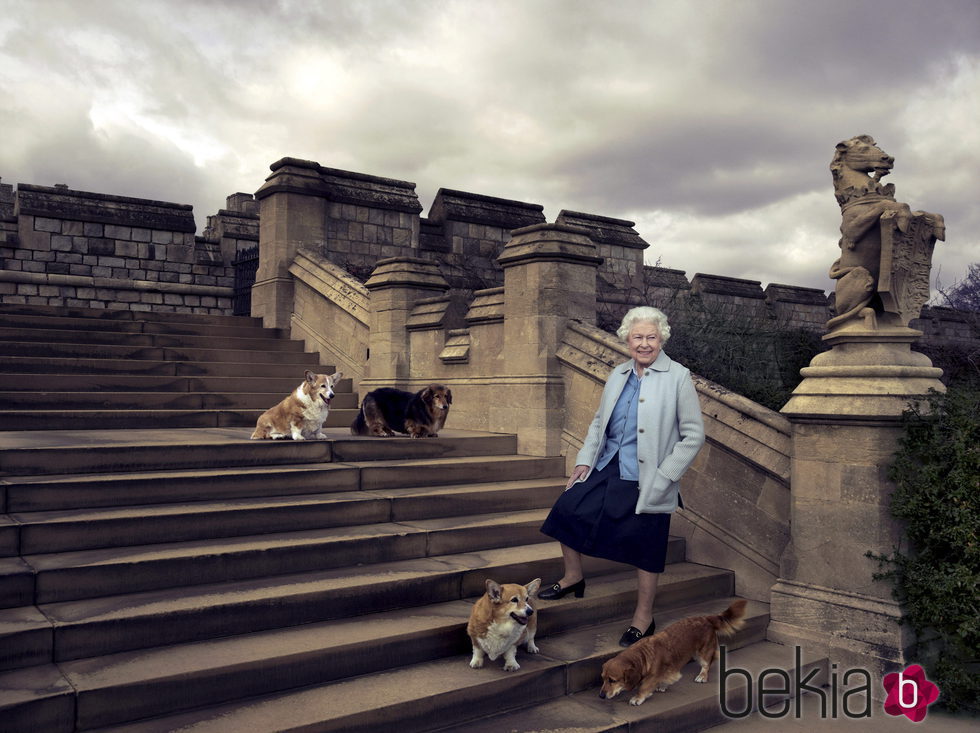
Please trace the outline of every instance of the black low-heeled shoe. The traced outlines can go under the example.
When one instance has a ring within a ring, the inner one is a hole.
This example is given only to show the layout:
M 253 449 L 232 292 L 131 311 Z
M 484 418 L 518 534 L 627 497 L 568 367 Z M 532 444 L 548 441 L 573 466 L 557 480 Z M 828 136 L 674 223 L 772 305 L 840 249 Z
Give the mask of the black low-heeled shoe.
M 574 593 L 576 598 L 583 598 L 585 590 L 585 580 L 584 578 L 578 582 L 565 588 L 561 587 L 560 583 L 556 583 L 549 587 L 543 589 L 538 593 L 537 598 L 545 600 L 555 600 L 560 599 L 570 593 Z
M 638 628 L 631 626 L 626 630 L 619 641 L 620 647 L 628 647 L 640 640 L 653 634 L 656 627 L 655 621 L 652 621 L 646 632 L 641 632 Z

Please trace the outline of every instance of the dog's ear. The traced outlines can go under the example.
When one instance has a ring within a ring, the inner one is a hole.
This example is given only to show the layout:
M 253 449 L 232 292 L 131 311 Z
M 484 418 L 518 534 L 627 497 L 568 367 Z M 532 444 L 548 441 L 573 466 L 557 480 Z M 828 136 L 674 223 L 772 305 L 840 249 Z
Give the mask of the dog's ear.
M 534 596 L 539 588 L 541 583 L 541 578 L 536 578 L 526 585 L 525 587 L 529 596 Z
M 639 684 L 642 677 L 639 664 L 625 664 L 624 667 L 622 678 L 623 683 L 628 690 L 634 690 Z
M 446 389 L 446 397 L 447 403 L 451 405 L 452 403 L 452 393 L 450 389 Z
M 430 404 L 433 402 L 434 394 L 431 387 L 426 387 L 421 393 L 420 397 L 425 403 Z
M 501 598 L 502 590 L 501 586 L 491 579 L 487 578 L 485 583 L 486 591 L 490 598 L 495 603 L 500 602 Z
M 315 383 L 317 375 L 310 370 L 305 370 L 305 377 L 306 381 L 310 383 Z
M 332 375 L 330 379 L 332 384 L 335 384 L 340 381 L 343 376 L 343 372 L 337 371 Z

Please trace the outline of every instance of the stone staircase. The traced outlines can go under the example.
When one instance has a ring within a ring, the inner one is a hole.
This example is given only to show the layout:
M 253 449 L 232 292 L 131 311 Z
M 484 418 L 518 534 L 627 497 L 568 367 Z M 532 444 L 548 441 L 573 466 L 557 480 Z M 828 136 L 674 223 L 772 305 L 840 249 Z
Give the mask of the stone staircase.
M 6 376 L 0 390 L 0 425 L 5 430 L 98 429 L 252 427 L 258 415 L 298 385 L 306 369 L 316 367 L 317 355 L 304 353 L 302 342 L 290 341 L 274 329 L 263 329 L 259 319 L 160 313 L 151 315 L 125 311 L 6 305 L 0 306 L 0 372 Z M 349 426 L 357 406 L 348 381 L 333 406 L 327 426 Z
M 716 685 L 694 685 L 694 667 L 670 692 L 637 707 L 596 697 L 599 667 L 612 655 L 635 596 L 634 572 L 618 564 L 590 560 L 587 597 L 539 604 L 539 656 L 519 652 L 520 671 L 505 674 L 499 661 L 472 671 L 464 622 L 487 577 L 516 582 L 556 578 L 562 565 L 558 548 L 537 530 L 563 483 L 563 459 L 518 456 L 514 436 L 449 429 L 428 441 L 353 437 L 346 428 L 357 404 L 348 382 L 333 404 L 325 441 L 248 441 L 256 416 L 297 385 L 304 369 L 327 370 L 298 346 L 250 319 L 53 309 L 0 305 L 0 571 L 0 730 L 14 732 L 288 731 L 581 730 L 699 730 L 724 722 Z M 672 539 L 658 598 L 658 624 L 692 614 L 720 612 L 734 598 L 732 572 L 684 562 L 684 541 Z M 750 670 L 793 667 L 792 652 L 764 641 L 769 607 L 750 601 L 747 627 L 728 645 L 731 663 Z M 727 699 L 732 710 L 746 706 L 745 682 L 732 681 Z M 817 684 L 827 677 L 827 660 L 809 660 L 803 671 L 818 669 Z

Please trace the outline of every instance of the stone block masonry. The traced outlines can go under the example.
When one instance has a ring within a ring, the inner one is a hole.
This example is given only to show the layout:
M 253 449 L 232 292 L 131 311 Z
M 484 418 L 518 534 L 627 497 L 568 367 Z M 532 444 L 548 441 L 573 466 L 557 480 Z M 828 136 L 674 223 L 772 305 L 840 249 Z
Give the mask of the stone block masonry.
M 13 210 L 0 233 L 0 297 L 4 303 L 109 309 L 175 311 L 222 314 L 230 312 L 234 274 L 203 238 L 196 237 L 192 206 L 73 190 L 63 185 L 51 187 L 20 184 L 15 194 Z
M 0 183 L 0 221 L 13 218 L 14 200 L 13 185 Z

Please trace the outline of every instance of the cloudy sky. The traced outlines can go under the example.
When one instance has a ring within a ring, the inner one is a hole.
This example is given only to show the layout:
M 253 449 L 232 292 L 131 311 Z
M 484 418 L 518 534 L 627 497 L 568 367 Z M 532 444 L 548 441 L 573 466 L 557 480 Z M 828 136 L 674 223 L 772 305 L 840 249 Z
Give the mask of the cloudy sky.
M 542 204 L 550 221 L 564 208 L 628 219 L 649 243 L 648 262 L 683 270 L 832 289 L 825 272 L 837 255 L 839 216 L 827 167 L 838 140 L 869 133 L 897 160 L 891 176 L 899 201 L 946 216 L 948 241 L 938 247 L 934 270 L 948 287 L 980 256 L 980 2 L 976 0 L 389 0 L 0 0 L 0 176 L 4 183 L 69 184 L 72 188 L 193 204 L 199 232 L 232 192 L 258 190 L 274 161 L 290 155 L 333 167 L 412 181 L 426 210 L 440 186 Z

